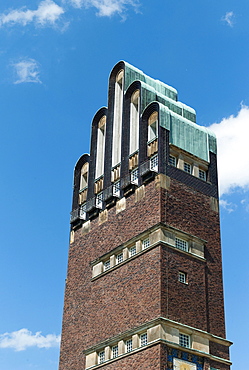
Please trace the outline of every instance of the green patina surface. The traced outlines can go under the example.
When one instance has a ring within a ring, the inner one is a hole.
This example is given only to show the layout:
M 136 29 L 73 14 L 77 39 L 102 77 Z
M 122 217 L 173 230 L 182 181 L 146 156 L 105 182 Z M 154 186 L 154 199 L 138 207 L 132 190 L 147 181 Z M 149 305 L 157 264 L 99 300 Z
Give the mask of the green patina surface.
M 216 138 L 214 134 L 206 128 L 196 124 L 196 114 L 194 109 L 178 101 L 177 100 L 177 90 L 165 84 L 146 75 L 141 71 L 124 61 L 125 67 L 125 92 L 134 81 L 141 81 L 141 111 L 144 111 L 149 104 L 156 101 L 159 105 L 159 121 L 160 125 L 170 131 L 170 143 L 208 162 L 209 162 L 209 151 L 216 153 L 217 149 Z

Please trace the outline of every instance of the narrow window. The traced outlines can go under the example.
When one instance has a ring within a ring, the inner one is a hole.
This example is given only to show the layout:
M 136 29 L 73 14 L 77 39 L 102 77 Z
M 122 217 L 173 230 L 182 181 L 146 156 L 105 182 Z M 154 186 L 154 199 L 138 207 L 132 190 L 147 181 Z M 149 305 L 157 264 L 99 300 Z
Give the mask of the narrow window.
M 155 112 L 154 113 L 153 112 L 149 118 L 148 123 L 148 140 L 149 142 L 157 138 L 158 136 L 158 114 L 159 113 Z
M 80 190 L 81 190 L 87 187 L 88 179 L 88 169 L 89 165 L 90 164 L 86 163 L 82 166 L 81 172 L 80 185 Z
M 86 203 L 83 203 L 80 207 L 79 215 L 80 219 L 86 220 Z
M 97 178 L 103 175 L 104 171 L 104 161 L 105 141 L 105 136 L 106 120 L 106 116 L 103 116 L 99 122 L 98 124 L 97 139 L 97 146 L 96 163 L 96 167 L 95 178 Z
M 112 358 L 114 358 L 118 357 L 118 345 L 116 345 L 112 347 Z
M 184 171 L 190 174 L 191 174 L 192 170 L 192 168 L 190 164 L 186 162 L 184 162 Z
M 101 192 L 97 194 L 96 199 L 96 207 L 100 209 L 104 208 L 103 207 L 103 192 Z
M 171 155 L 169 157 L 169 164 L 172 166 L 176 167 L 176 157 L 175 157 Z
M 116 261 L 118 265 L 120 263 L 123 262 L 123 253 L 118 254 L 116 257 Z
M 206 181 L 206 171 L 205 171 L 201 169 L 199 169 L 199 178 Z
M 131 183 L 138 185 L 138 168 L 135 168 L 135 169 L 131 171 Z
M 102 351 L 98 353 L 98 361 L 100 365 L 102 363 L 105 362 L 105 351 Z
M 140 94 L 139 90 L 136 90 L 132 95 L 131 99 L 130 108 L 130 149 L 129 154 L 131 154 L 137 151 L 139 147 L 139 110 Z
M 188 252 L 188 242 L 179 238 L 176 238 L 175 240 L 175 244 L 176 248 L 177 248 L 184 251 Z
M 123 88 L 124 72 L 122 69 L 117 75 L 115 85 L 114 109 L 113 128 L 113 135 L 112 158 L 112 167 L 113 167 L 118 164 L 121 160 L 121 143 L 122 121 L 123 99 Z
M 187 284 L 187 274 L 183 272 L 179 271 L 178 274 L 178 280 L 179 282 Z
M 186 348 L 190 348 L 190 336 L 182 333 L 180 333 L 179 336 L 179 345 Z
M 108 260 L 104 262 L 104 271 L 106 271 L 110 269 L 110 260 Z
M 141 348 L 142 346 L 146 346 L 148 342 L 147 339 L 147 333 L 144 333 L 140 335 L 140 344 Z
M 136 245 L 135 245 L 129 248 L 129 256 L 131 257 L 135 255 L 136 255 Z
M 127 353 L 132 351 L 132 339 L 130 339 L 126 341 L 126 351 Z
M 158 156 L 157 154 L 155 155 L 154 156 L 150 158 L 150 167 L 151 171 L 159 172 L 158 171 Z
M 150 243 L 149 238 L 147 238 L 143 240 L 142 243 L 142 249 L 145 249 L 149 247 L 150 245 Z
M 113 196 L 118 197 L 120 197 L 120 181 L 118 181 L 114 183 L 113 186 Z

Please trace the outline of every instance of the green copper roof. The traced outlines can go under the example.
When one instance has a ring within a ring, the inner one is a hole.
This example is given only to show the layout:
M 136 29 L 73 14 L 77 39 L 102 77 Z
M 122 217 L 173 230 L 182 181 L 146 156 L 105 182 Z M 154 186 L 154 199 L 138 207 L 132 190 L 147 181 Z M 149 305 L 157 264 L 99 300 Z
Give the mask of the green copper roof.
M 140 70 L 134 67 L 128 63 L 124 61 L 125 67 L 125 87 L 124 85 L 125 91 L 126 91 L 131 84 L 132 83 L 137 80 L 144 82 L 148 85 L 155 89 L 158 92 L 174 100 L 177 100 L 177 90 L 172 87 L 169 86 L 158 80 L 153 79 L 150 77 L 146 75 Z
M 170 131 L 170 143 L 200 158 L 208 162 L 209 162 L 209 151 L 216 153 L 217 149 L 216 144 L 216 139 L 214 135 L 211 131 L 204 127 L 191 122 L 185 118 L 180 116 L 169 110 L 170 109 L 162 104 L 159 104 L 159 121 L 160 125 Z
M 134 81 L 140 81 L 141 85 L 141 112 L 143 112 L 150 103 L 155 102 L 159 104 L 159 124 L 170 131 L 170 142 L 176 146 L 204 160 L 209 162 L 209 151 L 216 153 L 217 150 L 216 139 L 215 135 L 205 127 L 196 124 L 196 113 L 194 109 L 186 105 L 181 102 L 177 101 L 177 90 L 158 80 L 153 79 L 145 74 L 140 70 L 134 67 L 127 62 L 123 62 L 125 66 L 125 75 L 124 86 L 125 92 Z

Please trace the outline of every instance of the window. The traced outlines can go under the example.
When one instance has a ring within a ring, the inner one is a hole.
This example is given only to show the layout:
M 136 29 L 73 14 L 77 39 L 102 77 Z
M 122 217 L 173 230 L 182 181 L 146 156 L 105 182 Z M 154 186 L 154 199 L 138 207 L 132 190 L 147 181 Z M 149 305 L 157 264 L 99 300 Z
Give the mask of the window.
M 116 345 L 112 347 L 112 358 L 114 358 L 118 357 L 118 345 Z
M 135 168 L 135 169 L 131 171 L 131 182 L 134 184 L 138 185 L 138 168 Z
M 118 164 L 121 160 L 121 143 L 122 121 L 123 99 L 123 92 L 124 70 L 120 70 L 117 75 L 116 77 L 115 88 L 114 107 L 113 128 L 113 134 L 112 157 L 112 167 L 113 167 Z
M 102 351 L 98 353 L 98 363 L 100 364 L 104 362 L 105 362 L 105 351 Z
M 104 262 L 104 271 L 106 271 L 110 269 L 110 260 L 108 260 Z
M 147 333 L 144 333 L 140 335 L 140 345 L 141 347 L 147 345 L 148 341 L 147 343 Z
M 175 240 L 175 244 L 176 248 L 177 248 L 184 251 L 188 252 L 188 242 L 184 240 L 177 238 Z
M 157 138 L 158 136 L 158 114 L 159 113 L 155 112 L 154 113 L 153 112 L 149 118 L 148 123 L 148 140 L 149 142 Z
M 104 174 L 104 161 L 105 141 L 105 134 L 106 120 L 106 116 L 103 116 L 99 122 L 98 124 L 97 139 L 97 146 L 96 163 L 96 167 L 95 178 L 97 178 Z
M 82 166 L 81 172 L 80 185 L 80 190 L 81 190 L 87 187 L 88 177 L 88 169 L 89 165 L 90 164 L 86 163 Z
M 150 162 L 150 169 L 153 171 L 158 172 L 158 155 L 156 154 L 155 156 L 151 157 Z
M 130 339 L 126 341 L 126 351 L 127 353 L 132 351 L 132 339 Z
M 191 174 L 192 170 L 191 165 L 189 163 L 185 162 L 184 163 L 184 171 L 190 174 Z
M 178 280 L 179 282 L 187 284 L 187 274 L 183 272 L 179 271 L 178 274 Z
M 179 336 L 179 345 L 186 348 L 190 348 L 190 336 L 182 333 L 180 333 Z
M 96 207 L 102 209 L 103 207 L 103 192 L 101 192 L 97 194 L 96 199 Z
M 129 248 L 129 256 L 131 257 L 135 255 L 136 255 L 136 245 L 135 245 Z
M 116 257 L 116 261 L 118 265 L 120 263 L 123 262 L 123 253 L 118 254 Z
M 86 203 L 85 203 L 81 205 L 80 208 L 79 215 L 80 219 L 86 220 Z
M 130 109 L 130 147 L 129 154 L 131 154 L 138 150 L 139 146 L 139 110 L 140 94 L 139 90 L 137 90 L 132 94 L 131 98 Z
M 176 167 L 176 157 L 175 157 L 171 155 L 169 157 L 169 164 L 172 166 Z
M 142 249 L 145 249 L 149 247 L 150 245 L 150 243 L 149 238 L 147 238 L 143 240 L 142 243 Z
M 204 170 L 200 169 L 199 170 L 199 178 L 206 181 L 206 172 Z
M 118 197 L 120 196 L 120 181 L 118 181 L 114 183 L 113 186 L 113 196 Z

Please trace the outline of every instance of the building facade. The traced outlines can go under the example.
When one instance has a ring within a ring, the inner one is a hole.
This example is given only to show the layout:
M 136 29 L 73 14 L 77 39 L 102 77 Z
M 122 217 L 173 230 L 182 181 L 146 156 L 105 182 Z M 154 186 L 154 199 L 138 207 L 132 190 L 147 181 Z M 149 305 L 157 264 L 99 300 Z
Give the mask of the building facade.
M 112 70 L 109 78 L 108 107 L 100 109 L 93 117 L 90 154 L 84 154 L 75 165 L 68 271 L 65 294 L 60 362 L 59 370 L 107 369 L 112 370 L 145 369 L 172 370 L 229 370 L 231 365 L 229 358 L 229 347 L 231 343 L 226 339 L 225 332 L 219 214 L 216 151 L 216 138 L 205 128 L 197 125 L 195 110 L 177 100 L 177 90 L 152 78 L 122 60 Z

